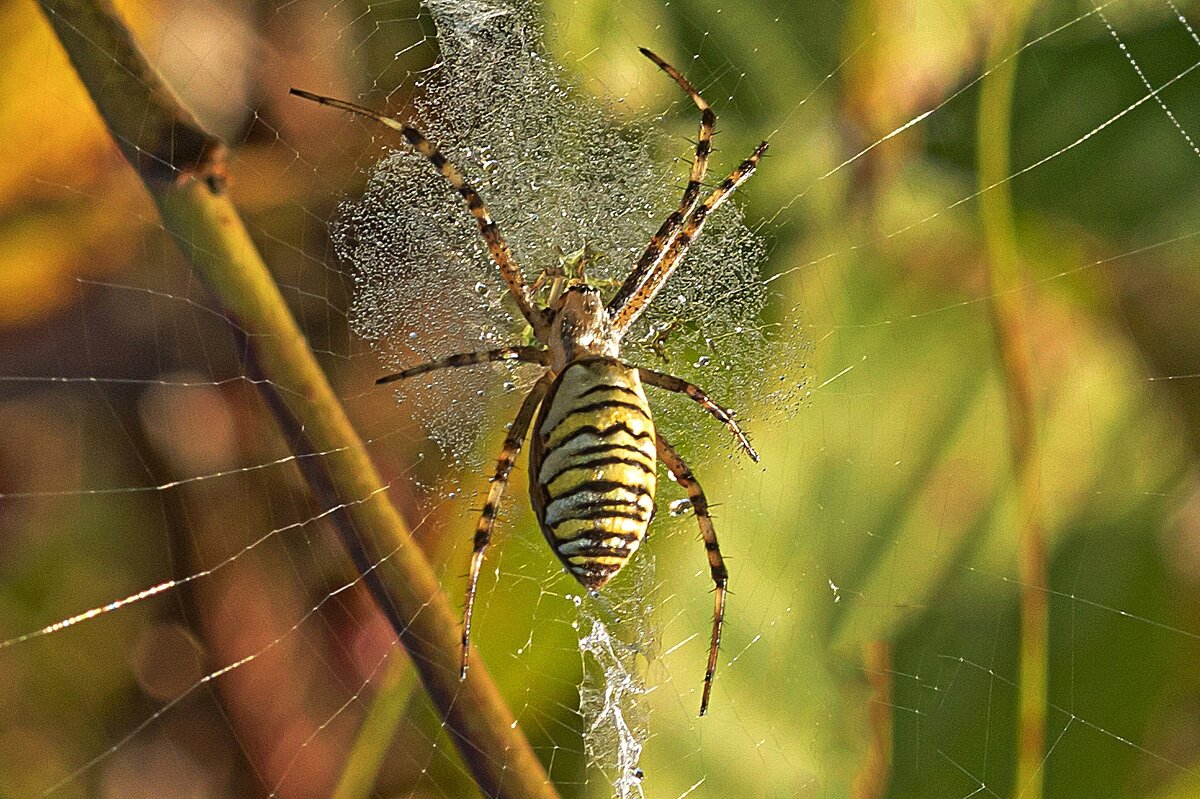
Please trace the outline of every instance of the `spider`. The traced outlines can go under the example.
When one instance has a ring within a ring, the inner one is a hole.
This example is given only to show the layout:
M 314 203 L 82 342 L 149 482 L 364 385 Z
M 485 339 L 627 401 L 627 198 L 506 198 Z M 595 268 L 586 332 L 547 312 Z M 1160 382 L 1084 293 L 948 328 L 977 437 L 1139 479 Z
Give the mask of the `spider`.
M 642 542 L 654 510 L 657 460 L 661 460 L 689 497 L 703 539 L 715 591 L 711 636 L 699 715 L 707 713 L 723 627 L 728 579 L 705 493 L 685 461 L 655 426 L 644 384 L 686 395 L 730 429 L 738 445 L 756 462 L 759 458 L 729 410 L 714 402 L 702 389 L 680 378 L 620 360 L 621 339 L 664 286 L 713 211 L 753 174 L 768 145 L 765 141 L 701 201 L 716 117 L 706 100 L 680 72 L 647 48 L 640 51 L 681 86 L 702 113 L 690 176 L 678 208 L 666 218 L 621 286 L 607 303 L 582 272 L 586 256 L 581 257 L 573 275 L 562 272 L 546 305 L 539 305 L 482 198 L 455 166 L 417 129 L 354 104 L 293 89 L 293 95 L 367 117 L 399 132 L 416 151 L 425 156 L 464 200 L 507 287 L 538 344 L 450 355 L 378 379 L 380 385 L 437 370 L 496 361 L 522 361 L 546 368 L 524 399 L 505 439 L 475 533 L 463 614 L 460 679 L 467 675 L 472 615 L 478 579 L 505 486 L 532 422 L 529 462 L 531 503 L 542 532 L 563 565 L 588 591 L 598 591 L 626 564 Z

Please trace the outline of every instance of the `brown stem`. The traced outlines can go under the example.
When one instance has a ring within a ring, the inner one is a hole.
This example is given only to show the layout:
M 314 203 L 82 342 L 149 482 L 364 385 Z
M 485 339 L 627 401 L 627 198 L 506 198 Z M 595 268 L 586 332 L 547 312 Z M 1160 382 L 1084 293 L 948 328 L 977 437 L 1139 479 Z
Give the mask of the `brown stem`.
M 321 507 L 340 509 L 331 516 L 346 548 L 399 637 L 481 791 L 488 797 L 556 799 L 557 793 L 478 657 L 467 681 L 459 682 L 457 620 L 429 565 L 385 492 L 385 487 L 313 355 L 232 203 L 222 192 L 222 144 L 200 127 L 143 58 L 109 0 L 38 0 L 114 136 L 136 169 L 159 208 L 163 223 L 228 317 L 246 336 L 242 342 L 249 374 L 269 380 L 260 384 L 266 402 L 288 438 L 300 468 Z
M 122 152 L 150 188 L 196 176 L 216 187 L 223 186 L 226 149 L 221 141 L 204 130 L 144 58 L 108 0 L 89 2 L 43 0 L 40 4 Z
M 868 711 L 871 735 L 866 756 L 859 771 L 855 776 L 851 792 L 852 799 L 882 799 L 886 794 L 891 775 L 893 742 L 892 727 L 892 644 L 887 641 L 871 641 L 864 646 L 864 668 L 872 693 Z

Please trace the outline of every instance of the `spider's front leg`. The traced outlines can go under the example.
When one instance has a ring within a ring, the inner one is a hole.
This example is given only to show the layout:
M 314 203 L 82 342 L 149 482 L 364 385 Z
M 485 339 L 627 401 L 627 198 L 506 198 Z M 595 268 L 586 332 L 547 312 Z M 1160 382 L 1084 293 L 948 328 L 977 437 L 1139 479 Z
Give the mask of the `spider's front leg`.
M 708 503 L 702 488 L 685 462 L 665 438 L 656 433 L 656 447 L 658 456 L 687 494 L 693 508 L 704 543 L 712 579 L 715 585 L 714 598 L 714 612 L 709 651 L 699 716 L 706 715 L 715 673 L 724 619 L 728 579 L 728 573 L 721 554 L 713 522 L 708 510 Z
M 657 235 L 651 241 L 650 249 L 658 252 L 644 271 L 640 262 L 607 306 L 616 331 L 623 335 L 658 294 L 687 252 L 691 244 L 701 233 L 708 217 L 729 198 L 736 189 L 756 171 L 758 164 L 768 147 L 768 142 L 764 141 L 694 209 L 681 228 L 677 228 L 670 241 L 658 241 Z
M 415 150 L 428 159 L 465 202 L 511 295 L 521 313 L 541 339 L 546 331 L 546 319 L 540 310 L 534 307 L 528 285 L 505 240 L 482 198 L 458 168 L 416 128 L 353 103 L 292 88 L 290 93 L 308 100 L 369 118 L 400 133 Z
M 460 679 L 465 679 L 467 673 L 472 615 L 478 580 L 482 565 L 485 550 L 489 543 L 503 493 L 535 412 L 545 395 L 552 381 L 552 376 L 548 373 L 539 379 L 522 403 L 505 439 L 474 536 L 474 545 L 469 572 L 463 619 Z
M 627 327 L 632 320 L 621 318 L 632 297 L 652 278 L 655 270 L 698 202 L 712 148 L 711 143 L 716 121 L 715 113 L 691 83 L 677 70 L 656 54 L 645 48 L 639 48 L 641 53 L 651 60 L 672 78 L 689 96 L 701 112 L 701 120 L 689 180 L 677 209 L 664 220 L 635 266 L 609 305 L 610 311 L 618 316 L 617 321 L 619 327 Z

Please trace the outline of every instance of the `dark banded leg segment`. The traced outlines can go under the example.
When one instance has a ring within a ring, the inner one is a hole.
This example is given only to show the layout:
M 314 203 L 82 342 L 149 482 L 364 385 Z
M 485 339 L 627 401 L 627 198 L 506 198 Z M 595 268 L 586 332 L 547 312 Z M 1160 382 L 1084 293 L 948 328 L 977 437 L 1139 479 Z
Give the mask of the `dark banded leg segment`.
M 738 443 L 755 462 L 759 462 L 759 457 L 728 409 L 716 403 L 699 387 L 675 376 L 640 367 L 638 369 L 640 378 L 644 383 L 685 395 L 696 402 L 729 429 Z
M 376 382 L 377 386 L 405 379 L 444 368 L 456 368 L 488 362 L 514 360 L 546 366 L 547 360 L 546 350 L 539 347 L 507 347 L 486 351 L 457 354 L 436 359 L 380 378 Z
M 683 228 L 670 243 L 666 252 L 657 262 L 649 275 L 628 294 L 625 290 L 629 280 L 608 307 L 612 315 L 614 329 L 623 334 L 655 297 L 669 278 L 693 242 L 700 234 L 709 215 L 728 199 L 737 188 L 754 173 L 762 156 L 768 148 L 768 142 L 764 141 L 692 212 Z
M 417 129 L 358 105 L 292 88 L 290 93 L 308 100 L 369 118 L 399 132 L 411 146 L 428 159 L 464 200 L 477 225 L 500 272 L 521 313 L 541 339 L 546 329 L 545 319 L 533 306 L 528 286 L 505 241 L 478 192 L 468 183 L 460 171 Z
M 661 434 L 656 434 L 657 455 L 687 494 L 693 508 L 704 543 L 712 579 L 715 585 L 714 598 L 714 611 L 710 645 L 699 715 L 704 716 L 707 712 L 717 661 L 724 619 L 728 577 L 728 573 L 721 554 L 714 526 L 708 510 L 708 503 L 702 488 L 685 462 Z
M 535 412 L 551 384 L 550 375 L 544 375 L 533 387 L 522 403 L 505 439 L 475 533 L 473 552 L 470 565 L 463 618 L 460 679 L 465 679 L 467 673 L 472 615 L 478 580 L 482 565 L 485 550 L 489 543 L 503 493 Z
M 687 217 L 694 209 L 699 197 L 711 152 L 711 143 L 716 120 L 714 112 L 691 83 L 677 70 L 653 52 L 645 48 L 640 48 L 641 53 L 651 60 L 674 80 L 689 96 L 701 112 L 701 121 L 690 176 L 678 209 L 668 216 L 655 234 L 634 268 L 608 306 L 611 311 L 625 308 L 628 299 L 640 288 L 674 239 Z M 617 319 L 619 326 L 623 320 Z

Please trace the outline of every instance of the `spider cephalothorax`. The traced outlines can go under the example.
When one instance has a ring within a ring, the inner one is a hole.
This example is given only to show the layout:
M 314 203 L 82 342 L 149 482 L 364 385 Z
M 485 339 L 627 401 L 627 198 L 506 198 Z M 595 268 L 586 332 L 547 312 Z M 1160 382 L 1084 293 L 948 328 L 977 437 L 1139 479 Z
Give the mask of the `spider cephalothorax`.
M 553 306 L 549 308 L 549 336 L 545 342 L 549 355 L 549 365 L 552 371 L 561 372 L 569 362 L 591 356 L 619 357 L 620 334 L 614 329 L 599 290 L 586 284 L 578 284 L 568 288 Z
M 758 457 L 728 410 L 713 402 L 702 389 L 676 377 L 625 363 L 619 357 L 621 338 L 663 287 L 703 227 L 708 216 L 753 172 L 768 145 L 765 141 L 701 202 L 700 196 L 710 154 L 715 115 L 696 89 L 675 69 L 649 50 L 641 50 L 685 90 L 702 113 L 690 176 L 678 209 L 668 216 L 613 297 L 605 304 L 600 289 L 587 283 L 583 267 L 597 256 L 587 248 L 562 258 L 562 263 L 529 286 L 482 199 L 459 171 L 417 129 L 353 104 L 292 89 L 300 97 L 366 116 L 396 130 L 436 167 L 465 201 L 521 315 L 526 319 L 538 344 L 447 356 L 379 379 L 382 384 L 439 369 L 502 360 L 518 360 L 546 367 L 526 396 L 507 434 L 475 533 L 463 620 L 461 674 L 467 674 L 472 614 L 478 579 L 505 484 L 532 423 L 529 494 L 540 528 L 567 571 L 589 590 L 599 590 L 627 563 L 645 537 L 654 506 L 657 460 L 661 460 L 687 494 L 701 530 L 715 591 L 713 621 L 700 713 L 707 711 L 720 643 L 728 578 L 704 492 L 681 457 L 655 427 L 644 384 L 688 395 L 729 428 L 742 448 L 756 461 Z M 543 288 L 549 293 L 544 305 L 537 300 Z

